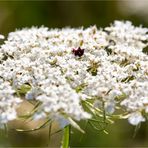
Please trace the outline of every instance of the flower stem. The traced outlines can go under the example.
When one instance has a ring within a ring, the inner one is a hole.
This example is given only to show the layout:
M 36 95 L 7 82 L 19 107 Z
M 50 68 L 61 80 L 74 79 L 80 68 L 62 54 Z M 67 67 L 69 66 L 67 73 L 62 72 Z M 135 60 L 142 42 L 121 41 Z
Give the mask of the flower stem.
M 49 124 L 49 125 L 48 138 L 48 147 L 50 145 L 51 135 L 52 123 Z
M 70 134 L 70 125 L 67 125 L 64 129 L 64 131 L 62 141 L 62 146 L 60 147 L 65 148 L 69 148 Z

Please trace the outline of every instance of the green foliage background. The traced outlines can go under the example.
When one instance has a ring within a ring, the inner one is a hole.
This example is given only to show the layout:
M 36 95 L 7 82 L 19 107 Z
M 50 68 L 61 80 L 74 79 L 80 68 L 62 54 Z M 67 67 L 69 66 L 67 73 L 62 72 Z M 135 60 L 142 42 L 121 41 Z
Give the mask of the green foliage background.
M 88 27 L 96 24 L 98 28 L 101 27 L 107 26 L 115 20 L 130 20 L 136 25 L 142 24 L 147 27 L 148 22 L 140 16 L 132 15 L 124 15 L 120 10 L 117 5 L 118 1 L 0 1 L 0 34 L 6 35 L 10 32 L 16 29 L 20 29 L 24 27 L 39 26 L 43 25 L 52 28 L 61 28 L 66 26 L 77 27 L 82 27 L 80 26 Z M 129 146 L 133 147 L 144 146 L 148 146 L 148 140 L 147 142 L 148 134 L 148 124 L 144 123 L 142 124 L 140 129 L 139 129 L 135 138 L 133 138 L 134 131 L 134 127 L 128 124 L 127 121 L 116 121 L 115 124 L 111 125 L 107 128 L 109 134 L 107 135 L 102 132 L 97 132 L 89 126 L 86 127 L 86 134 L 83 135 L 74 129 L 71 135 L 71 146 L 96 147 L 125 147 Z M 31 146 L 39 146 L 43 147 L 47 146 L 48 137 L 47 132 L 47 128 L 40 130 L 34 133 L 19 133 L 9 130 L 6 136 L 5 131 L 0 131 L 0 146 L 18 146 L 22 147 Z M 50 146 L 59 146 L 60 143 L 57 141 L 60 141 L 61 133 L 54 135 L 51 139 L 52 141 Z M 85 124 L 81 123 L 83 128 Z

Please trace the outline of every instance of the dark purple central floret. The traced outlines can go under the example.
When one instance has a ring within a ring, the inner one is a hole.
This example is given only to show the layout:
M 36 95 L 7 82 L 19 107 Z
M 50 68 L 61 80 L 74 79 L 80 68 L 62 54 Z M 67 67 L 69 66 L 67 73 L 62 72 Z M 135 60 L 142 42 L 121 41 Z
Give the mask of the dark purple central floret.
M 80 47 L 76 49 L 73 49 L 72 51 L 75 56 L 77 56 L 81 57 L 84 53 L 84 49 L 81 49 Z

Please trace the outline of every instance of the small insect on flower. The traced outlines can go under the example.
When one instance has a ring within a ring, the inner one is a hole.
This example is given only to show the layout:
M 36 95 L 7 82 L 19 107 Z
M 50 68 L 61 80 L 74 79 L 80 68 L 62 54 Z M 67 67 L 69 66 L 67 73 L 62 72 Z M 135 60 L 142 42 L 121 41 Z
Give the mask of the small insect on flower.
M 81 49 L 79 46 L 77 49 L 73 49 L 72 51 L 75 56 L 79 56 L 80 58 L 84 53 L 84 49 Z

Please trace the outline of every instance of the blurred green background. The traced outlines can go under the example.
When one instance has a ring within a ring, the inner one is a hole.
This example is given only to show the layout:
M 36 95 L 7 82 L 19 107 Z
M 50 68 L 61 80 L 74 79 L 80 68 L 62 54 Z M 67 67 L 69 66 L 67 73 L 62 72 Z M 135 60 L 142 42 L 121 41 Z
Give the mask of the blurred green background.
M 0 1 L 0 33 L 6 34 L 11 31 L 13 31 L 17 28 L 36 26 L 40 26 L 43 25 L 52 28 L 59 27 L 59 28 L 67 26 L 76 27 L 82 26 L 87 27 L 95 24 L 99 27 L 107 26 L 115 20 L 131 20 L 135 24 L 142 24 L 146 26 L 148 23 L 148 19 L 147 15 L 148 11 L 147 9 L 148 5 L 148 0 L 140 0 L 140 4 L 134 0 L 129 1 L 129 5 L 127 0 L 125 1 Z M 140 5 L 142 10 L 137 9 L 137 5 Z
M 147 27 L 148 25 L 148 0 L 127 0 L 125 1 L 0 1 L 0 34 L 6 35 L 10 32 L 24 27 L 39 26 L 43 25 L 52 28 L 60 28 L 68 26 L 73 27 L 78 27 L 82 26 L 87 27 L 94 25 L 97 25 L 97 28 L 107 26 L 115 20 L 129 20 L 133 22 L 133 24 L 138 25 L 142 24 Z M 115 124 L 108 126 L 107 131 L 108 129 L 109 134 L 107 135 L 102 132 L 97 132 L 88 126 L 86 129 L 86 134 L 83 135 L 74 129 L 71 135 L 71 146 L 76 147 L 127 147 L 135 147 L 148 146 L 148 125 L 145 123 L 142 124 L 140 129 L 139 129 L 135 138 L 133 138 L 134 130 L 136 128 L 128 124 L 127 121 L 116 121 Z M 48 127 L 41 130 L 31 133 L 21 133 L 15 132 L 9 129 L 7 135 L 2 129 L 0 132 L 0 146 L 3 147 L 9 146 L 10 147 L 14 146 L 25 147 L 31 146 L 38 147 L 36 146 L 46 147 L 48 139 Z M 61 133 L 51 136 L 51 146 L 60 146 Z M 15 125 L 13 124 L 9 127 L 11 128 Z M 84 126 L 82 123 L 82 127 Z

